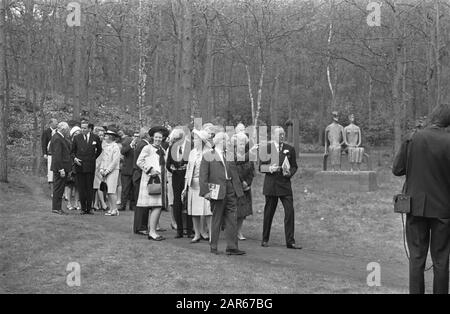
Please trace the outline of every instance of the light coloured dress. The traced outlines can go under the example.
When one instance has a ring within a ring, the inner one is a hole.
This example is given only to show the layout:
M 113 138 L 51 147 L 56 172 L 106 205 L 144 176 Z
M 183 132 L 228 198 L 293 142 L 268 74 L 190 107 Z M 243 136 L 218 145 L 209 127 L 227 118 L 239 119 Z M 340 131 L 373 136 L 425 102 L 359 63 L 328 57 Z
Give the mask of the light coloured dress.
M 106 170 L 110 173 L 104 178 L 108 188 L 108 194 L 112 194 L 116 193 L 118 184 L 119 176 L 120 155 L 120 151 L 119 147 L 116 142 L 109 143 L 103 142 L 102 145 L 103 149 L 102 154 L 103 155 L 100 162 L 100 170 Z
M 94 179 L 93 184 L 93 189 L 97 189 L 98 190 L 102 181 L 102 176 L 101 176 L 99 171 L 100 171 L 101 162 L 103 158 L 104 147 L 105 143 L 106 142 L 102 141 L 102 153 L 97 157 L 96 162 L 96 167 Z
M 185 178 L 186 182 L 185 184 L 188 188 L 187 203 L 188 215 L 197 216 L 208 216 L 212 214 L 209 201 L 199 195 L 200 191 L 199 178 L 200 166 L 202 158 L 202 153 L 195 148 L 190 152 Z
M 140 183 L 139 194 L 137 205 L 139 207 L 162 207 L 167 208 L 166 200 L 163 205 L 163 199 L 167 200 L 167 180 L 166 171 L 165 167 L 161 167 L 160 162 L 160 157 L 157 152 L 157 148 L 150 144 L 144 147 L 141 152 L 136 162 L 137 166 L 142 169 L 142 174 Z M 149 195 L 147 189 L 147 185 L 149 181 L 150 175 L 146 173 L 152 168 L 161 174 L 159 176 L 161 181 L 166 180 L 165 185 L 162 186 L 162 191 L 163 191 L 161 195 Z

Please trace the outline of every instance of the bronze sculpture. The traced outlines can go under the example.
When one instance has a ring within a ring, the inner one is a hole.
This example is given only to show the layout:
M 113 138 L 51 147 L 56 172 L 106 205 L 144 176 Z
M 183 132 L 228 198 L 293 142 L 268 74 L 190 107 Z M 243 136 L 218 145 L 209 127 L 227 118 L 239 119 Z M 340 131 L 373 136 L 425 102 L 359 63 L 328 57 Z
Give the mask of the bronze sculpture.
M 338 123 L 338 112 L 334 111 L 332 113 L 333 122 L 325 128 L 325 145 L 324 166 L 324 170 L 326 170 L 326 164 L 328 157 L 330 157 L 330 161 L 333 171 L 341 170 L 341 147 L 344 142 L 344 130 L 343 126 Z
M 360 147 L 361 143 L 361 132 L 360 128 L 354 124 L 355 117 L 354 119 L 354 114 L 350 114 L 348 118 L 349 118 L 350 124 L 344 128 L 344 141 L 347 146 L 348 150 L 348 158 L 350 165 L 351 169 L 349 170 L 353 171 L 356 163 L 357 167 L 357 170 L 360 171 L 360 166 L 362 162 L 364 154 L 364 148 Z

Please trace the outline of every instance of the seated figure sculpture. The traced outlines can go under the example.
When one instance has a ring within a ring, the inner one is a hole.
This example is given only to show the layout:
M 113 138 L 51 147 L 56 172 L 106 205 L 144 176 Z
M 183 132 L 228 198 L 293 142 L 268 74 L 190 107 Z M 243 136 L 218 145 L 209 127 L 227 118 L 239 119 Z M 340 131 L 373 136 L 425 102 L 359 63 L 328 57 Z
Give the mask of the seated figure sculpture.
M 360 127 L 354 124 L 355 119 L 353 113 L 348 116 L 350 124 L 344 128 L 344 141 L 348 148 L 348 158 L 350 165 L 351 169 L 349 170 L 354 171 L 355 163 L 359 172 L 360 168 L 363 158 L 364 154 L 364 148 L 360 147 L 361 143 L 361 132 Z
M 327 127 L 325 131 L 325 145 L 324 168 L 325 171 L 326 167 L 326 162 L 329 155 L 331 165 L 334 171 L 341 170 L 341 147 L 344 142 L 344 130 L 343 126 L 338 123 L 338 112 L 334 111 L 332 113 L 333 122 L 329 125 Z

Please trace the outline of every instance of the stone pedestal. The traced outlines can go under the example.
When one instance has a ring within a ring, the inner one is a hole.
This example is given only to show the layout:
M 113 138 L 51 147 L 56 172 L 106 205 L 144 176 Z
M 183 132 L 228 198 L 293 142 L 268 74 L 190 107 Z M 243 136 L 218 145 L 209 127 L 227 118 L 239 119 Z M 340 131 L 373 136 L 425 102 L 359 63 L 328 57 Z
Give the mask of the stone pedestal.
M 367 192 L 374 191 L 378 189 L 376 171 L 321 171 L 315 173 L 314 178 L 316 183 L 327 189 L 336 191 L 349 192 Z

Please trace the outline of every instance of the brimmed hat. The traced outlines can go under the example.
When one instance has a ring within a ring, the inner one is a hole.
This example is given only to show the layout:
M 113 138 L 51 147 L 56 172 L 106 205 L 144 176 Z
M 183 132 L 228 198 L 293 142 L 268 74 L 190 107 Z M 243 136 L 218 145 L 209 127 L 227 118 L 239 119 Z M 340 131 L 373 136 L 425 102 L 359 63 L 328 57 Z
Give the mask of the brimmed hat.
M 111 130 L 107 130 L 105 133 L 105 135 L 111 135 L 117 137 L 118 137 L 118 134 L 115 132 Z
M 75 133 L 76 132 L 82 131 L 81 130 L 81 128 L 77 126 L 74 126 L 70 131 L 70 136 L 72 137 Z
M 149 131 L 149 136 L 152 137 L 153 137 L 155 133 L 159 132 L 162 133 L 163 137 L 168 137 L 170 133 L 168 129 L 162 126 L 154 126 L 156 127 L 152 127 Z

